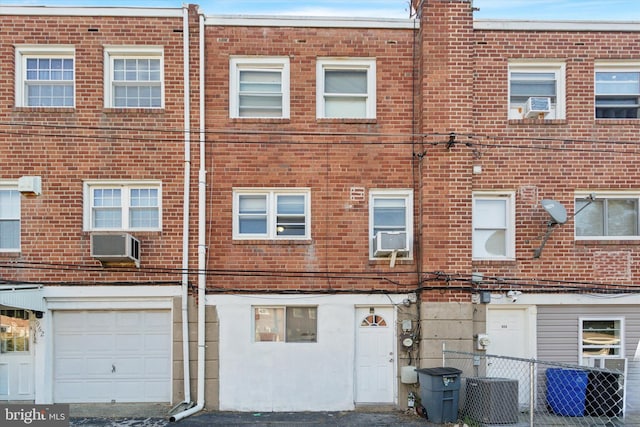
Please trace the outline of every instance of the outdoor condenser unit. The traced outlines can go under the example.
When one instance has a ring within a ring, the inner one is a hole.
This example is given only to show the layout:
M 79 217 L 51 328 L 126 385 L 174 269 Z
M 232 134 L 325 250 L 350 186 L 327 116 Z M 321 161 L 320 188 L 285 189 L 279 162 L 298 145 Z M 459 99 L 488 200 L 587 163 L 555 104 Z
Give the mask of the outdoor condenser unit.
M 464 409 L 464 415 L 468 416 L 476 421 L 486 424 L 512 424 L 517 422 L 518 414 L 518 381 L 513 379 L 498 378 L 470 377 L 466 379 L 466 389 Z

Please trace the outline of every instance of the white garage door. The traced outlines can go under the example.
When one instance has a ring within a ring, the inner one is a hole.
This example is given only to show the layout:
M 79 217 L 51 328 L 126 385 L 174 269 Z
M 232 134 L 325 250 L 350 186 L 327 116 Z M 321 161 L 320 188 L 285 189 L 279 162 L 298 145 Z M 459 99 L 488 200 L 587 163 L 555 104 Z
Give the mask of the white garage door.
M 53 311 L 54 347 L 54 401 L 62 403 L 84 402 L 169 402 L 171 389 L 171 318 L 169 310 L 144 310 L 90 311 Z

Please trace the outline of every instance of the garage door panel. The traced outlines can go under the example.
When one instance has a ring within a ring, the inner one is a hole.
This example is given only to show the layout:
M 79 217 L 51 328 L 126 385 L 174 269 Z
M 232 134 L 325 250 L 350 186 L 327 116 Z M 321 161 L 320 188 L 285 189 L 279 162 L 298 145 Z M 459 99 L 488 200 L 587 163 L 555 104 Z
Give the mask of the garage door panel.
M 135 377 L 144 377 L 145 370 L 144 365 L 144 357 L 119 357 L 116 367 L 116 372 L 115 372 L 118 376 Z
M 83 336 L 85 352 L 88 352 L 96 354 L 113 353 L 115 345 L 115 338 L 113 334 L 84 334 Z
M 171 316 L 169 310 L 113 311 L 88 311 L 54 311 L 54 401 L 62 403 L 85 402 L 170 402 L 171 382 Z
M 115 340 L 115 349 L 119 352 L 132 352 L 136 353 L 145 348 L 143 346 L 145 334 L 121 333 L 114 336 Z M 166 334 L 163 338 L 166 339 Z
M 169 374 L 170 370 L 166 368 L 171 364 L 170 359 L 165 357 L 147 357 L 145 359 L 144 368 L 146 376 L 154 378 L 169 378 Z
M 164 319 L 164 313 L 157 311 L 153 312 L 145 312 L 144 314 L 145 330 L 152 331 L 157 331 L 162 332 L 164 329 L 164 324 L 166 323 L 166 319 Z
M 112 390 L 113 386 L 112 381 L 57 381 L 54 387 L 54 392 L 57 403 L 67 403 L 78 402 L 78 396 L 85 396 L 84 402 L 111 402 L 109 396 L 113 394 Z
M 144 337 L 144 349 L 149 352 L 155 352 L 163 354 L 167 354 L 170 349 L 171 343 L 166 339 L 165 335 L 161 334 L 149 334 Z
M 165 396 L 162 386 L 165 383 L 162 381 L 146 381 L 144 384 L 144 393 L 150 400 L 148 401 L 164 401 L 168 400 L 168 396 Z
M 86 370 L 88 378 L 95 377 L 99 377 L 110 376 L 112 373 L 112 358 L 96 357 L 88 357 L 86 360 Z
M 56 374 L 56 376 L 60 376 L 69 378 L 76 377 L 80 377 L 86 373 L 85 363 L 85 359 L 78 357 L 56 357 L 54 363 L 54 371 Z

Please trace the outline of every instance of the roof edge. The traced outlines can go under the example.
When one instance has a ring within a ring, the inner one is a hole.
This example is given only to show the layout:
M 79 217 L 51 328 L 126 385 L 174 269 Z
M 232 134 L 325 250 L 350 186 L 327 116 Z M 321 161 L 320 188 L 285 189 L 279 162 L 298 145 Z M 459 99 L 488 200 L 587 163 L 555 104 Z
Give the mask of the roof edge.
M 360 28 L 415 29 L 419 27 L 419 21 L 411 18 L 404 19 L 398 18 L 366 18 L 324 17 L 305 16 L 259 15 L 209 15 L 205 17 L 205 25 L 214 26 L 244 26 L 289 27 L 311 27 L 342 28 Z
M 640 21 L 615 21 L 575 20 L 548 20 L 540 21 L 534 20 L 476 19 L 473 26 L 475 30 L 521 31 L 571 31 L 596 32 L 600 31 L 613 32 L 640 32 Z
M 183 17 L 183 8 L 164 8 L 142 7 L 70 7 L 28 6 L 0 6 L 0 16 L 101 16 L 108 16 L 149 17 Z

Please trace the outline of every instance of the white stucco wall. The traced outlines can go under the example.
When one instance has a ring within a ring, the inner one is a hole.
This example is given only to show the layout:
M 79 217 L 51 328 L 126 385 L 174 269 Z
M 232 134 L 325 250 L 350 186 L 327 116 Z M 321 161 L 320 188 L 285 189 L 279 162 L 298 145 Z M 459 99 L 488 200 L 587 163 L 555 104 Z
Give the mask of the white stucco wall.
M 220 336 L 220 410 L 255 411 L 297 411 L 354 410 L 355 306 L 388 306 L 399 303 L 407 296 L 367 295 L 259 295 L 225 296 L 208 295 L 207 304 L 216 306 L 219 318 Z M 254 305 L 314 305 L 318 307 L 318 341 L 313 343 L 254 342 L 252 319 Z

